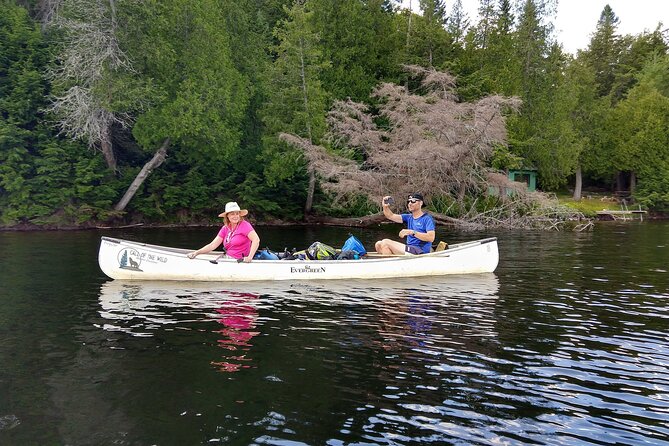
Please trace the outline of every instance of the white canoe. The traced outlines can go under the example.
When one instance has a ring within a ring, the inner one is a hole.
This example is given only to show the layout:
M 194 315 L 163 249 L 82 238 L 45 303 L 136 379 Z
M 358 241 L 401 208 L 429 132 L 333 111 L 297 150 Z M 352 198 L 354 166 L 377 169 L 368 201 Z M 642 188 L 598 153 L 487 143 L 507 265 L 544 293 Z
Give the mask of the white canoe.
M 455 274 L 486 273 L 493 272 L 498 265 L 499 257 L 496 237 L 451 245 L 447 250 L 416 256 L 373 256 L 358 260 L 313 261 L 309 260 L 255 260 L 250 263 L 240 263 L 231 259 L 222 259 L 215 263 L 210 263 L 221 254 L 214 252 L 189 259 L 186 255 L 193 250 L 158 246 L 102 236 L 98 259 L 101 270 L 112 279 L 133 280 L 223 281 L 292 280 L 393 278 L 423 276 L 437 276 Z

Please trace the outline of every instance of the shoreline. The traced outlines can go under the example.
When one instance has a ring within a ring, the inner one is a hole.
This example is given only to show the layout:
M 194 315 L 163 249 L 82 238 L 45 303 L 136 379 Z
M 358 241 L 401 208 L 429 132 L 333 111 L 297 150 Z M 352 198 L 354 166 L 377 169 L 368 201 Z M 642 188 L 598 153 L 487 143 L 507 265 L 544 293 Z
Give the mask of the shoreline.
M 177 223 L 136 223 L 115 225 L 103 224 L 102 222 L 79 225 L 65 225 L 49 224 L 41 225 L 25 223 L 8 226 L 0 226 L 0 232 L 34 232 L 67 231 L 112 230 L 140 228 L 158 229 L 181 228 L 204 228 L 219 227 L 221 222 L 205 222 L 181 224 Z M 321 216 L 311 216 L 303 220 L 288 221 L 276 219 L 268 220 L 249 220 L 252 224 L 262 226 L 320 226 L 343 227 L 354 227 L 361 228 L 391 223 L 384 218 L 382 214 L 374 214 L 361 217 L 352 217 L 344 218 Z M 669 212 L 649 211 L 642 221 L 664 221 L 669 220 Z M 592 217 L 593 223 L 609 223 L 611 222 L 596 217 Z M 447 226 L 449 222 L 440 220 L 439 224 Z M 635 220 L 616 221 L 622 223 L 628 223 Z

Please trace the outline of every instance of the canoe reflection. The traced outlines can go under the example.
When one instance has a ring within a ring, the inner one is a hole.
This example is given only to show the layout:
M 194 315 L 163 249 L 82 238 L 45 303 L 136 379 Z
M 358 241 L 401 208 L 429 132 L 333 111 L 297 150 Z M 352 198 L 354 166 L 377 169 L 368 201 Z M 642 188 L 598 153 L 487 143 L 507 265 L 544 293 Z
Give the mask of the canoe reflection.
M 214 284 L 195 285 L 191 283 L 185 284 L 165 282 L 145 283 L 111 281 L 102 285 L 99 299 L 101 308 L 100 315 L 107 321 L 100 327 L 109 331 L 125 332 L 133 336 L 148 337 L 153 336 L 155 331 L 170 326 L 201 331 L 200 327 L 191 325 L 215 321 L 223 327 L 212 331 L 218 335 L 217 345 L 232 352 L 220 361 L 211 361 L 212 365 L 224 372 L 233 372 L 250 367 L 250 359 L 245 356 L 250 349 L 252 338 L 260 334 L 255 329 L 258 316 L 257 305 L 258 294 L 240 291 L 222 290 Z
M 205 353 L 212 365 L 224 372 L 234 372 L 252 367 L 251 351 L 253 342 L 269 321 L 283 320 L 283 324 L 292 324 L 291 337 L 307 329 L 311 333 L 328 333 L 334 320 L 341 330 L 346 331 L 362 345 L 372 345 L 387 351 L 428 347 L 434 336 L 451 336 L 455 339 L 478 339 L 495 336 L 495 305 L 500 284 L 494 274 L 477 275 L 400 279 L 332 281 L 222 283 L 202 282 L 145 282 L 111 281 L 102 285 L 100 295 L 100 314 L 105 321 L 100 327 L 109 331 L 124 332 L 134 336 L 154 337 L 157 331 L 174 336 L 196 333 L 199 337 L 215 335 L 215 340 L 203 343 L 199 338 L 197 345 L 215 345 L 223 351 L 220 358 L 212 359 L 211 352 Z M 359 338 L 371 328 L 376 333 L 365 340 Z M 266 314 L 260 319 L 259 308 Z

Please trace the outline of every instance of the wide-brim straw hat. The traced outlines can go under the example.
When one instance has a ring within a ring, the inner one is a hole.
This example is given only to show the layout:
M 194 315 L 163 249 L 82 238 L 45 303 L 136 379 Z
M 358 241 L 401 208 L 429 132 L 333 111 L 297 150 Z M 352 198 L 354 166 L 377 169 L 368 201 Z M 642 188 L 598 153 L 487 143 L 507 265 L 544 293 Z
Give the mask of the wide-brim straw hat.
M 237 202 L 228 202 L 225 206 L 225 211 L 218 216 L 222 218 L 226 216 L 229 212 L 233 212 L 238 211 L 242 217 L 248 214 L 248 210 L 244 209 L 240 209 L 240 208 Z

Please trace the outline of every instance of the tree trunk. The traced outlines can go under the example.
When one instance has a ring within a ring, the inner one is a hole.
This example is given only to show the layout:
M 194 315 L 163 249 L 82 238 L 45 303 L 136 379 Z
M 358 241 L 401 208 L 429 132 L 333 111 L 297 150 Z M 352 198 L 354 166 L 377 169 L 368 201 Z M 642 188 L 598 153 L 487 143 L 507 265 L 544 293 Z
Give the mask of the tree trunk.
M 307 197 L 305 202 L 304 213 L 305 211 L 305 216 L 311 213 L 312 208 L 313 204 L 313 200 L 315 189 L 316 180 L 315 173 L 313 168 L 309 167 L 308 170 L 309 176 L 309 180 L 307 193 Z
M 117 211 L 123 211 L 129 202 L 142 184 L 154 169 L 160 166 L 164 161 L 167 155 L 167 149 L 170 143 L 170 138 L 166 138 L 158 151 L 154 155 L 150 161 L 146 163 L 134 180 L 120 201 L 116 205 L 114 208 Z
M 306 81 L 306 72 L 303 49 L 304 45 L 302 39 L 300 39 L 300 55 L 301 71 L 300 73 L 302 85 L 301 85 L 303 96 L 303 101 L 306 117 L 306 126 L 308 135 L 309 143 L 312 144 L 314 143 L 312 135 L 309 107 L 308 91 Z M 315 173 L 313 167 L 308 167 L 309 176 L 309 180 L 306 200 L 304 210 L 306 216 L 311 213 L 313 202 L 313 198 L 315 191 Z
M 409 10 L 408 23 L 406 39 L 406 49 L 408 55 L 408 51 L 410 42 L 410 37 L 412 21 L 412 4 L 411 0 L 409 2 Z
M 339 226 L 354 227 L 368 227 L 386 223 L 391 224 L 392 222 L 385 217 L 383 213 L 379 213 L 360 217 L 341 218 L 324 216 L 311 216 L 306 219 L 307 224 L 323 224 Z M 465 221 L 444 215 L 430 212 L 430 214 L 437 224 L 448 225 L 464 225 L 468 223 Z
M 110 126 L 106 126 L 103 137 L 100 141 L 100 147 L 108 167 L 112 171 L 116 172 L 117 168 L 117 162 L 114 154 L 113 147 L 111 143 L 111 131 Z
M 580 201 L 582 196 L 582 170 L 580 165 L 579 165 L 576 170 L 575 175 L 575 184 L 573 196 L 573 200 L 576 201 Z

